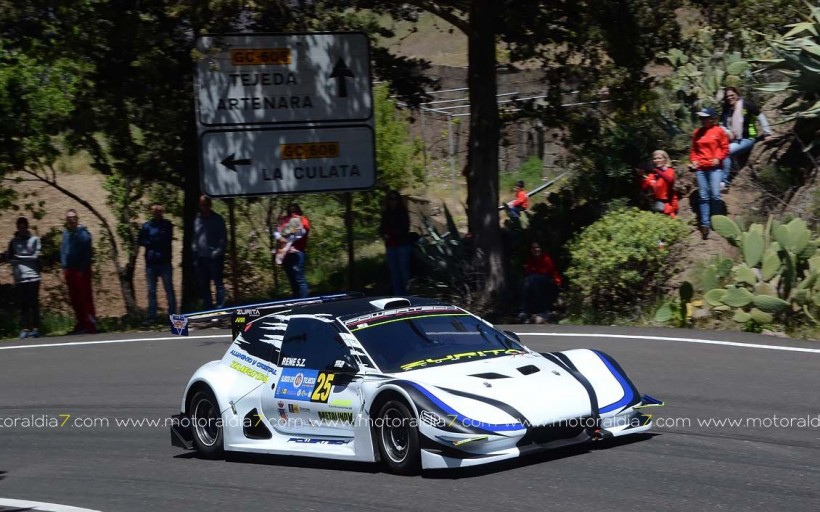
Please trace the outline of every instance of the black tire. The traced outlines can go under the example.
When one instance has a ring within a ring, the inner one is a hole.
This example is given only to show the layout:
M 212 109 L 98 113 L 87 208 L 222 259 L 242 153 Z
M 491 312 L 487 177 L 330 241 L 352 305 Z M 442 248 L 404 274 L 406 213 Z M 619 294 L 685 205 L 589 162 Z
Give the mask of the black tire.
M 223 432 L 222 419 L 218 403 L 211 389 L 206 388 L 195 393 L 190 401 L 188 410 L 191 418 L 191 429 L 194 446 L 199 456 L 208 459 L 217 459 L 224 456 Z
M 418 429 L 415 417 L 404 402 L 397 400 L 390 400 L 381 407 L 377 419 L 375 431 L 378 444 L 382 459 L 388 467 L 390 471 L 396 474 L 406 475 L 417 474 L 420 469 L 420 453 Z

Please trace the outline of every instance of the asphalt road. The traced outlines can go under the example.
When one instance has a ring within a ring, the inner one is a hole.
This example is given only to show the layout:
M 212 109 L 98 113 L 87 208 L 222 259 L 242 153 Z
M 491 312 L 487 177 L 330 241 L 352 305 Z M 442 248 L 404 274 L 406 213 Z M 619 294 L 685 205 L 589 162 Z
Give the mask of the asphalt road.
M 29 340 L 26 344 L 71 342 L 64 346 L 13 348 L 18 342 L 0 342 L 0 498 L 50 502 L 105 511 L 181 510 L 186 511 L 279 509 L 307 511 L 369 510 L 412 511 L 453 510 L 561 510 L 768 511 L 818 511 L 820 502 L 820 343 L 729 333 L 687 331 L 514 326 L 515 332 L 538 332 L 543 335 L 521 335 L 527 345 L 542 352 L 588 346 L 609 352 L 622 364 L 641 392 L 666 400 L 668 406 L 654 411 L 661 422 L 651 436 L 601 449 L 574 449 L 466 471 L 431 472 L 417 477 L 392 476 L 371 465 L 272 457 L 234 457 L 226 461 L 204 461 L 171 446 L 167 427 L 116 426 L 115 419 L 162 420 L 178 411 L 180 396 L 190 375 L 202 363 L 220 357 L 230 341 L 225 330 L 192 332 L 213 337 L 84 344 L 80 342 L 167 336 L 157 333 Z M 738 345 L 661 340 L 652 336 L 727 340 Z M 704 424 L 732 419 L 748 425 Z M 809 350 L 803 352 L 749 346 L 753 345 Z M 594 331 L 622 337 L 590 337 Z

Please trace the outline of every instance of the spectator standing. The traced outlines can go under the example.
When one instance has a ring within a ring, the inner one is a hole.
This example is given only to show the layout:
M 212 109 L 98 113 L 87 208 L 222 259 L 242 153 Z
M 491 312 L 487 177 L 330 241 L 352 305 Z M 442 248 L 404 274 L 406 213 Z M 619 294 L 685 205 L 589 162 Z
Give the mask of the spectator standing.
M 408 293 L 407 287 L 410 276 L 410 263 L 413 245 L 410 236 L 410 225 L 409 212 L 402 202 L 401 197 L 398 191 L 393 190 L 387 194 L 385 207 L 382 211 L 378 232 L 384 241 L 386 250 L 386 256 L 391 277 L 392 293 L 398 296 L 402 296 Z
M 653 169 L 645 174 L 641 183 L 641 188 L 651 192 L 653 201 L 652 210 L 669 216 L 674 219 L 678 210 L 679 198 L 675 191 L 675 182 L 676 178 L 674 169 L 671 166 L 671 161 L 667 153 L 662 150 L 655 150 L 652 155 Z
M 716 124 L 716 112 L 710 108 L 703 108 L 697 114 L 702 126 L 694 131 L 690 153 L 690 169 L 695 170 L 699 191 L 699 199 L 700 231 L 703 239 L 707 240 L 711 227 L 711 214 L 719 207 L 721 200 L 722 163 L 729 153 L 729 142 L 728 137 L 724 129 Z
M 524 188 L 524 181 L 518 180 L 515 186 L 515 199 L 507 203 L 509 210 L 509 217 L 515 219 L 519 218 L 522 212 L 528 209 L 528 196 Z
M 39 291 L 41 279 L 39 258 L 41 253 L 41 240 L 29 231 L 28 220 L 24 217 L 19 217 L 16 222 L 16 232 L 8 247 L 7 256 L 12 266 L 15 285 L 21 310 L 21 329 L 20 338 L 39 338 L 40 311 L 39 306 Z
M 533 242 L 530 247 L 530 251 L 524 265 L 525 275 L 523 286 L 523 294 L 519 317 L 522 322 L 529 319 L 531 315 L 536 314 L 537 320 L 546 323 L 549 311 L 556 300 L 563 280 L 551 256 L 543 250 L 539 242 Z
M 226 293 L 223 280 L 223 270 L 227 244 L 227 232 L 223 217 L 212 210 L 212 201 L 207 195 L 201 195 L 199 201 L 200 210 L 194 221 L 192 244 L 191 248 L 195 267 L 198 285 L 204 309 L 212 309 L 214 305 L 211 290 L 211 281 L 213 281 L 216 291 L 216 309 L 224 308 Z
M 164 218 L 164 206 L 158 203 L 152 203 L 150 211 L 153 218 L 143 224 L 139 233 L 138 240 L 139 245 L 145 248 L 145 267 L 148 295 L 148 313 L 147 318 L 143 325 L 149 325 L 156 322 L 157 308 L 157 280 L 161 278 L 167 299 L 169 316 L 176 312 L 176 303 L 173 285 L 172 252 L 173 230 L 173 224 Z
M 291 287 L 293 298 L 302 298 L 308 296 L 309 291 L 305 275 L 306 247 L 310 229 L 310 223 L 298 204 L 293 203 L 288 206 L 288 215 L 280 217 L 280 224 L 274 233 L 274 237 L 277 241 L 277 252 L 276 261 L 283 265 Z
M 91 334 L 97 332 L 97 321 L 93 298 L 92 279 L 92 237 L 85 226 L 79 224 L 79 219 L 76 210 L 68 209 L 65 216 L 65 224 L 66 228 L 63 232 L 61 247 L 61 263 L 68 289 L 70 301 L 75 312 L 76 324 L 70 334 Z
M 732 158 L 750 152 L 753 146 L 762 133 L 762 138 L 766 140 L 773 136 L 767 119 L 756 104 L 741 97 L 737 89 L 733 87 L 726 87 L 723 92 L 723 107 L 721 115 L 721 124 L 727 128 L 730 142 L 729 147 L 729 154 L 722 162 L 722 178 L 721 189 L 724 190 L 730 185 L 731 177 Z M 761 128 L 758 132 L 758 123 Z

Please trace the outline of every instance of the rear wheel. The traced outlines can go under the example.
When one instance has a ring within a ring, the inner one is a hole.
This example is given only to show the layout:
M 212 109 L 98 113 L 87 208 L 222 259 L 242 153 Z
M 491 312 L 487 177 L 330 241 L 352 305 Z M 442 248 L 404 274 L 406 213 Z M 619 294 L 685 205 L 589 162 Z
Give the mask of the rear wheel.
M 223 425 L 218 403 L 211 390 L 206 388 L 195 393 L 190 402 L 189 409 L 191 420 L 191 429 L 193 436 L 193 442 L 197 452 L 202 458 L 214 459 L 222 457 L 224 453 L 223 440 Z
M 377 438 L 381 455 L 390 470 L 397 474 L 416 474 L 420 468 L 420 453 L 418 431 L 414 415 L 404 402 L 396 400 L 391 400 L 383 405 L 378 415 L 378 421 L 376 425 Z

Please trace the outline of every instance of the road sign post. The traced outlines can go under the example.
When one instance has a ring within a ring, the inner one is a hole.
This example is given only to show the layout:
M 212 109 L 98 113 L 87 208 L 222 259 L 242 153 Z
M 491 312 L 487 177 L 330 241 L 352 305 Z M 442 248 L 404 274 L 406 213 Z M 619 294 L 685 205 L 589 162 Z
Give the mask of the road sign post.
M 211 197 L 224 197 L 367 189 L 375 185 L 375 146 L 369 41 L 363 33 L 312 33 L 308 34 L 251 34 L 206 36 L 197 39 L 196 86 L 198 131 L 200 150 L 200 177 L 203 191 Z

